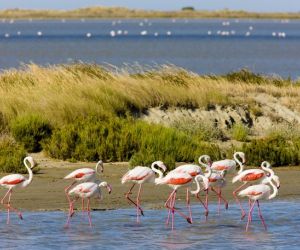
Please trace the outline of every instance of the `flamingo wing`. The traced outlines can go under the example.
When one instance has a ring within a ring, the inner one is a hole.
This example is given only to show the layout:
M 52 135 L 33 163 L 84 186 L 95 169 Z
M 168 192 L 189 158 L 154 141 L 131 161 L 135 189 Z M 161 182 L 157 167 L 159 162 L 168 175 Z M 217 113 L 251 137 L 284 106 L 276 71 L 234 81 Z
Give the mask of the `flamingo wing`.
M 13 174 L 5 176 L 0 179 L 0 185 L 16 185 L 21 183 L 25 181 L 26 179 L 23 175 L 17 174 Z
M 214 162 L 213 163 L 211 167 L 211 169 L 217 171 L 230 170 L 236 167 L 236 162 L 234 160 L 224 159 L 226 160 L 222 160 Z
M 72 172 L 63 178 L 66 179 L 80 179 L 86 176 L 90 176 L 94 174 L 95 174 L 95 170 L 88 168 L 80 168 L 82 169 L 78 169 Z
M 163 179 L 165 179 L 164 182 L 165 184 L 176 185 L 183 185 L 188 183 L 192 181 L 193 179 L 193 177 L 187 173 L 179 173 L 173 170 L 174 171 L 169 172 L 169 174 Z
M 138 166 L 133 169 L 128 171 L 122 178 L 122 184 L 123 184 L 127 181 L 131 180 L 132 181 L 138 181 L 143 180 L 153 174 L 153 172 L 150 168 L 141 166 Z
M 175 169 L 176 172 L 181 173 L 187 173 L 192 176 L 193 176 L 193 177 L 197 175 L 202 174 L 202 171 L 200 166 L 193 164 L 184 164 L 186 165 L 182 165 L 176 168 Z
M 239 174 L 232 179 L 232 183 L 234 183 L 238 181 L 252 181 L 261 179 L 265 174 L 263 170 L 259 169 L 248 169 Z
M 261 197 L 265 194 L 269 192 L 270 192 L 270 187 L 267 185 L 263 184 L 260 184 L 256 185 L 250 186 L 243 190 L 239 192 L 239 196 L 243 196 L 241 197 L 247 196 L 253 199 L 257 199 Z

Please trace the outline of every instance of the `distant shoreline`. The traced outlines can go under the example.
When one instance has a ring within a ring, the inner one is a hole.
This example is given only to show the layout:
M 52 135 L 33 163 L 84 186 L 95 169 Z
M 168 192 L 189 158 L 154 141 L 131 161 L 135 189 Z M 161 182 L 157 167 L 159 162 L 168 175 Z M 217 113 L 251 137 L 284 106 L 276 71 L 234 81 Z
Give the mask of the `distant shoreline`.
M 83 18 L 90 19 L 101 19 L 120 18 L 124 19 L 135 18 L 174 18 L 183 19 L 187 18 L 192 19 L 206 19 L 215 18 L 238 19 L 300 19 L 300 12 L 280 12 L 272 13 L 258 12 L 236 11 L 224 9 L 224 10 L 209 11 L 201 10 L 189 10 L 167 11 L 158 11 L 146 10 L 130 9 L 118 7 L 90 7 L 65 11 L 63 10 L 42 10 L 12 9 L 0 10 L 0 19 L 79 19 Z

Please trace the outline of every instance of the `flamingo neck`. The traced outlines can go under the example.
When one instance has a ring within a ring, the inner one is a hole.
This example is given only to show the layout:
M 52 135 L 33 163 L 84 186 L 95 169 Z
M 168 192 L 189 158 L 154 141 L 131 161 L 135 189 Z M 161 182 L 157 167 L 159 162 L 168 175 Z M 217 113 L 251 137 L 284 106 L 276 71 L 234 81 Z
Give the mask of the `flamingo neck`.
M 210 177 L 212 173 L 211 166 L 203 162 L 204 156 L 200 156 L 199 161 L 199 163 L 201 166 L 206 168 L 207 173 L 204 174 L 205 177 L 208 178 Z
M 33 165 L 28 166 L 27 163 L 27 157 L 26 157 L 23 162 L 24 162 L 24 164 L 28 172 L 29 176 L 29 178 L 25 181 L 23 186 L 25 187 L 25 186 L 29 185 L 32 181 L 33 177 L 33 173 L 31 169 L 33 166 Z
M 208 178 L 204 177 L 206 176 L 201 175 L 197 175 L 195 178 L 196 183 L 197 187 L 197 189 L 193 191 L 190 192 L 193 194 L 198 194 L 201 190 L 200 181 L 201 179 L 204 184 L 205 189 L 208 189 L 209 183 Z
M 276 197 L 278 193 L 278 189 L 274 184 L 272 181 L 272 178 L 271 177 L 267 177 L 269 178 L 269 182 L 273 190 L 273 192 L 268 198 L 268 199 L 272 199 Z
M 100 175 L 100 172 L 98 170 L 100 165 L 100 170 L 102 174 L 103 170 L 104 172 L 103 163 L 102 161 L 98 161 L 98 163 L 96 165 L 95 170 L 98 175 Z
M 156 173 L 159 175 L 158 178 L 155 179 L 162 179 L 163 177 L 163 172 L 160 170 L 156 168 L 155 167 L 156 164 L 154 163 L 151 164 L 151 169 Z
M 269 177 L 272 179 L 274 175 L 274 172 L 271 168 L 271 167 L 270 163 L 266 162 L 264 162 L 261 164 L 261 168 L 265 171 L 271 174 L 270 175 Z M 265 166 L 266 163 L 267 166 Z
M 239 160 L 238 155 L 239 157 L 239 153 L 237 152 L 235 153 L 234 154 L 234 159 L 238 164 L 240 168 L 238 172 L 238 174 L 242 173 L 244 169 L 244 167 L 243 163 Z

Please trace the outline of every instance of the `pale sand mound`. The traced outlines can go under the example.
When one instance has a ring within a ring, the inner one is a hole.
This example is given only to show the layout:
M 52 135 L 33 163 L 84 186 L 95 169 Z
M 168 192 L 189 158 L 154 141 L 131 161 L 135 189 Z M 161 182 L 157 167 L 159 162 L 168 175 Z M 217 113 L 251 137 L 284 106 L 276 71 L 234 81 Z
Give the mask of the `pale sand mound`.
M 224 131 L 230 129 L 234 123 L 241 123 L 251 128 L 255 135 L 261 136 L 268 130 L 282 125 L 293 124 L 300 124 L 300 113 L 291 109 L 283 104 L 280 100 L 272 96 L 265 94 L 260 94 L 252 97 L 254 102 L 259 106 L 261 113 L 259 116 L 254 114 L 251 110 L 248 105 L 240 106 L 228 106 L 224 107 L 217 105 L 208 109 L 187 109 L 178 107 L 174 108 L 165 109 L 158 107 L 150 108 L 147 113 L 141 116 L 141 119 L 151 123 L 160 123 L 169 126 L 179 121 L 206 123 L 208 122 Z

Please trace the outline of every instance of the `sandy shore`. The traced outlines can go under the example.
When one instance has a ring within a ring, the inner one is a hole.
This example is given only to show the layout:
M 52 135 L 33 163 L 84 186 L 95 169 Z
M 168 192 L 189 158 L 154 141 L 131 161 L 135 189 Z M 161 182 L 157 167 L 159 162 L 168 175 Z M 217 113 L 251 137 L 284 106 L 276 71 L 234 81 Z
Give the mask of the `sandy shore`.
M 40 171 L 35 175 L 32 184 L 25 189 L 18 189 L 13 194 L 12 201 L 14 205 L 22 210 L 66 210 L 68 206 L 64 191 L 64 187 L 72 182 L 63 180 L 63 177 L 73 170 L 82 167 L 95 167 L 95 163 L 74 163 L 55 160 L 45 157 L 41 154 L 33 154 L 35 160 L 39 163 Z M 104 173 L 100 178 L 112 184 L 113 190 L 109 196 L 104 189 L 104 199 L 100 202 L 95 200 L 92 204 L 93 209 L 114 209 L 132 207 L 124 197 L 124 193 L 129 189 L 130 184 L 122 185 L 120 181 L 122 176 L 129 168 L 128 163 L 108 163 L 104 165 L 105 169 Z M 276 174 L 280 177 L 281 183 L 281 187 L 279 191 L 279 199 L 292 199 L 299 198 L 300 182 L 300 167 L 288 167 L 286 168 L 274 168 Z M 142 198 L 143 207 L 147 209 L 157 209 L 162 207 L 171 189 L 165 186 L 157 186 L 150 184 L 146 184 L 143 191 Z M 228 176 L 228 184 L 224 191 L 225 197 L 230 201 L 229 206 L 233 203 L 232 191 L 237 185 L 231 185 L 231 176 Z M 184 200 L 184 191 L 180 191 L 178 197 L 179 200 Z M 2 188 L 0 193 L 2 197 L 5 193 L 6 189 Z M 215 197 L 210 199 L 215 201 Z

